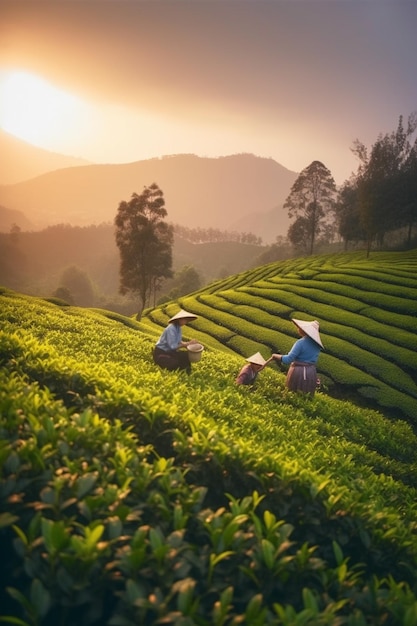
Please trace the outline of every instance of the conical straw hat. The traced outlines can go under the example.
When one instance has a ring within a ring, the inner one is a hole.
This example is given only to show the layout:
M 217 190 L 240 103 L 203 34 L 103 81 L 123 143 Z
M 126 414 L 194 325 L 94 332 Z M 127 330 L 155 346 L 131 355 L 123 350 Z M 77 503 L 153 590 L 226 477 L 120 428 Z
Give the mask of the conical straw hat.
M 179 312 L 169 319 L 169 323 L 180 319 L 187 319 L 192 320 L 197 319 L 198 316 L 181 309 Z
M 319 323 L 317 320 L 311 321 L 304 321 L 296 319 L 291 320 L 312 339 L 322 348 L 324 349 L 320 336 L 319 331 Z
M 260 353 L 261 352 L 258 352 L 253 355 L 247 358 L 246 361 L 247 361 L 254 364 L 263 365 L 261 366 L 265 365 L 266 361 L 265 360 Z

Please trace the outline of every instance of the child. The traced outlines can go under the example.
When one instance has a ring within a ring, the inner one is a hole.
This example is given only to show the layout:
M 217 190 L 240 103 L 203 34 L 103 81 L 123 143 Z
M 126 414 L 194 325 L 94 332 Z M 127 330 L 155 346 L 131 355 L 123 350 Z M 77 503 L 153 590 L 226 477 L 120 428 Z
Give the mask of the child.
M 243 366 L 235 380 L 236 385 L 252 385 L 254 384 L 258 374 L 264 367 L 266 363 L 265 359 L 262 356 L 258 351 L 257 353 L 247 358 L 246 360 L 248 363 Z

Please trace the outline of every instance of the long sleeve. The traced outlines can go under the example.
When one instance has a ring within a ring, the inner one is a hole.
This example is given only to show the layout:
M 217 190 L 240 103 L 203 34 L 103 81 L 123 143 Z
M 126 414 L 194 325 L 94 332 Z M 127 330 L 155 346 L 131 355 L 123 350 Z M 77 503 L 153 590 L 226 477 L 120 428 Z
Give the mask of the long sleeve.
M 177 350 L 182 340 L 182 332 L 181 327 L 174 324 L 169 324 L 165 329 L 158 340 L 156 346 L 162 350 L 167 351 Z
M 320 352 L 320 347 L 316 342 L 309 337 L 302 337 L 294 343 L 289 353 L 282 356 L 282 364 L 288 365 L 295 361 L 298 361 L 308 363 L 316 363 Z

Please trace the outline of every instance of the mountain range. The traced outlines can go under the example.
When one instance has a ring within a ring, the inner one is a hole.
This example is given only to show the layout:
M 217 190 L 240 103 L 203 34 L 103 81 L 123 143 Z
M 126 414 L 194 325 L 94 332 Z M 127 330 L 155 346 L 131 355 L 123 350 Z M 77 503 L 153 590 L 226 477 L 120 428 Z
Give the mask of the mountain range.
M 18 183 L 53 170 L 80 165 L 86 165 L 90 162 L 84 159 L 68 156 L 42 149 L 24 141 L 11 134 L 6 132 L 0 128 L 0 185 L 5 185 Z
M 91 164 L 38 149 L 19 140 L 15 142 L 5 133 L 0 133 L 0 154 L 8 154 L 6 168 L 1 167 L 0 204 L 0 229 L 7 232 L 13 223 L 24 229 L 38 230 L 54 224 L 68 224 L 79 226 L 113 222 L 120 202 L 129 201 L 133 193 L 141 193 L 146 186 L 156 183 L 164 193 L 167 221 L 191 228 L 215 228 L 223 230 L 254 233 L 266 243 L 272 243 L 277 236 L 286 236 L 289 224 L 289 218 L 283 206 L 297 175 L 270 158 L 259 157 L 252 154 L 239 154 L 215 158 L 207 158 L 189 154 L 165 156 L 124 164 Z

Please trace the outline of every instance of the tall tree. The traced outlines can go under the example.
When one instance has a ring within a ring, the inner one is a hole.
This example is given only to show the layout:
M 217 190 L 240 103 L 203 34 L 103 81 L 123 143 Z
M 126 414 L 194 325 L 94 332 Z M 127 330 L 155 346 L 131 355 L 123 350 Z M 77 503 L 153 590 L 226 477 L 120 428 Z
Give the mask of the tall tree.
M 173 227 L 164 221 L 167 215 L 163 193 L 156 183 L 146 187 L 141 194 L 133 193 L 129 202 L 123 201 L 119 204 L 118 211 L 115 219 L 116 233 L 116 243 L 120 253 L 120 293 L 125 294 L 130 292 L 139 296 L 140 302 L 137 319 L 141 318 L 143 310 L 149 301 L 153 290 L 157 289 L 161 280 L 172 276 L 172 263 Z
M 344 242 L 345 250 L 347 249 L 350 242 L 362 242 L 366 239 L 365 234 L 360 225 L 358 202 L 358 188 L 356 178 L 352 177 L 350 180 L 346 181 L 339 190 L 336 208 L 338 227 L 338 231 Z
M 288 231 L 288 239 L 297 247 L 304 247 L 309 254 L 313 254 L 315 242 L 318 236 L 326 230 L 330 222 L 334 220 L 334 214 L 336 191 L 336 184 L 329 170 L 319 161 L 314 161 L 303 170 L 296 179 L 284 204 L 284 209 L 288 209 L 289 218 L 297 218 Z
M 397 187 L 401 205 L 401 218 L 405 227 L 407 228 L 407 246 L 411 245 L 412 241 L 413 228 L 417 223 L 417 138 L 412 148 L 399 175 Z

